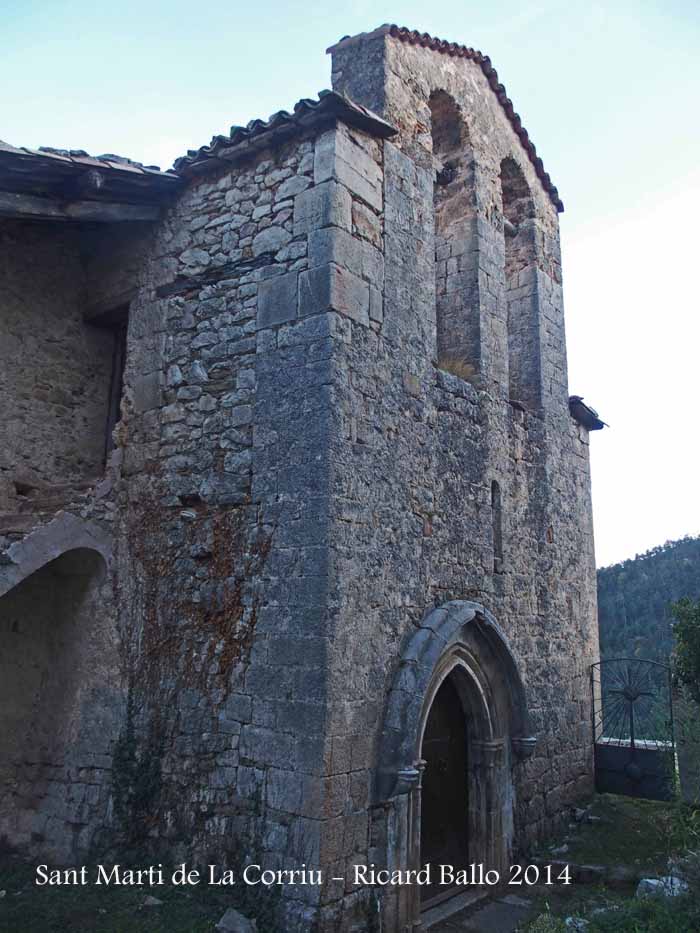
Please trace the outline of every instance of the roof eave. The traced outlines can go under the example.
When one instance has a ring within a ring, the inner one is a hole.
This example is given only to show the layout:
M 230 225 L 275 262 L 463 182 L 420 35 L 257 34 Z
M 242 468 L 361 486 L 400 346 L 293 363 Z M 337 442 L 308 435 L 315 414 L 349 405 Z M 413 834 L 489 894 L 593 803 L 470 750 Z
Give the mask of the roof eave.
M 213 169 L 218 165 L 236 163 L 244 160 L 259 151 L 276 146 L 308 130 L 321 130 L 333 124 L 338 120 L 380 138 L 389 138 L 397 134 L 397 129 L 368 109 L 333 91 L 321 91 L 317 101 L 306 99 L 300 101 L 295 105 L 293 113 L 282 111 L 272 115 L 268 121 L 254 120 L 245 127 L 232 127 L 229 137 L 215 136 L 209 146 L 204 146 L 175 161 L 174 170 L 181 176 L 191 177 Z
M 18 209 L 20 214 L 42 216 L 42 211 L 48 218 L 76 219 L 67 208 L 78 206 L 88 214 L 103 207 L 122 205 L 133 208 L 150 208 L 157 208 L 168 201 L 182 187 L 182 180 L 173 172 L 164 173 L 152 166 L 147 166 L 113 155 L 94 157 L 80 150 L 67 151 L 44 148 L 35 150 L 0 142 L 0 189 L 5 201 L 3 215 L 8 216 Z M 132 210 L 130 214 L 136 217 L 138 213 Z

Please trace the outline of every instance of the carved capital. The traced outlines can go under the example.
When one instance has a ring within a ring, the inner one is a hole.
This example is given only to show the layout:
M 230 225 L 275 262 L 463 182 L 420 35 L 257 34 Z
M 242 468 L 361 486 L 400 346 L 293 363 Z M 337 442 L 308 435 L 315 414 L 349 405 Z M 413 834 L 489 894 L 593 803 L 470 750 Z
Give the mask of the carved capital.
M 505 743 L 504 737 L 499 739 L 483 740 L 477 740 L 472 743 L 472 752 L 474 765 L 484 768 L 492 768 L 501 765 L 504 759 Z
M 525 760 L 530 758 L 534 752 L 537 741 L 536 737 L 527 737 L 519 736 L 511 739 L 511 745 L 514 755 L 520 760 Z
M 414 767 L 400 769 L 397 773 L 397 778 L 394 793 L 398 795 L 407 793 L 420 787 L 421 783 L 422 773 L 425 767 L 425 761 L 418 761 Z

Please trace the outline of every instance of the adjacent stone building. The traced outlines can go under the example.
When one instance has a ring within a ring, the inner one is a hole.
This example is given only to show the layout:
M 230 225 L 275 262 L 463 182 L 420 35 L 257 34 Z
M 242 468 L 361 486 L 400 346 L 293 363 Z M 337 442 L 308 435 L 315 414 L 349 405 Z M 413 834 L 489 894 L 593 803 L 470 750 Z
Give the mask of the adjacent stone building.
M 487 57 L 472 50 L 387 25 L 332 47 L 332 90 L 187 154 L 169 174 L 112 156 L 0 146 L 0 810 L 0 836 L 23 851 L 57 863 L 79 862 L 92 852 L 143 846 L 174 860 L 324 869 L 324 885 L 284 886 L 277 910 L 284 930 L 366 930 L 413 930 L 420 924 L 420 888 L 355 885 L 354 864 L 416 869 L 427 861 L 504 868 L 553 828 L 572 803 L 593 789 L 588 671 L 598 652 L 587 430 L 569 412 L 558 225 L 562 203 Z

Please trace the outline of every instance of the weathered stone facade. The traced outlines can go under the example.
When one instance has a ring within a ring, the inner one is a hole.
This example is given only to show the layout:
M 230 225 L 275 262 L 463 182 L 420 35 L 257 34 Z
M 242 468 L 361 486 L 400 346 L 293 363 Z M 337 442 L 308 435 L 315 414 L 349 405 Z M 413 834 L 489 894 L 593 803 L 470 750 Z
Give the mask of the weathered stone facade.
M 420 913 L 416 891 L 354 886 L 353 864 L 419 867 L 422 738 L 433 700 L 447 677 L 461 696 L 467 728 L 469 858 L 502 867 L 553 827 L 571 803 L 592 789 L 588 669 L 598 654 L 587 432 L 569 415 L 556 194 L 530 158 L 481 65 L 468 57 L 412 43 L 396 30 L 382 29 L 332 49 L 334 93 L 242 130 L 176 162 L 178 181 L 157 221 L 90 226 L 39 220 L 4 220 L 2 335 L 0 388 L 8 410 L 0 471 L 4 489 L 0 568 L 0 634 L 14 673 L 0 687 L 11 725 L 0 745 L 0 833 L 26 850 L 70 861 L 94 846 L 149 845 L 175 859 L 256 860 L 271 868 L 322 867 L 325 885 L 286 887 L 280 907 L 284 929 L 364 930 L 379 908 L 387 930 L 411 930 Z M 110 311 L 127 305 L 128 330 L 120 414 L 104 469 L 101 431 L 115 387 Z M 55 586 L 60 634 L 53 635 L 45 603 Z M 66 670 L 65 712 L 52 700 Z

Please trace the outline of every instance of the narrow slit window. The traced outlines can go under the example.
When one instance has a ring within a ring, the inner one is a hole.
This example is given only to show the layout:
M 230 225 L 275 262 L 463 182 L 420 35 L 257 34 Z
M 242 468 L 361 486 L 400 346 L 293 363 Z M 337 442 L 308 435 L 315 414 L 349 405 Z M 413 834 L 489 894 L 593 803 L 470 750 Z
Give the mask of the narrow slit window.
M 109 402 L 105 441 L 105 463 L 114 447 L 113 431 L 120 418 L 120 409 L 123 390 L 124 373 L 126 358 L 127 337 L 128 323 L 125 321 L 114 327 L 114 345 Z
M 501 492 L 499 484 L 494 480 L 491 484 L 491 499 L 492 521 L 493 545 L 493 560 L 494 572 L 499 573 L 503 568 L 503 544 Z
M 90 324 L 103 330 L 111 332 L 113 341 L 112 358 L 106 420 L 104 426 L 104 447 L 103 460 L 105 464 L 111 452 L 114 448 L 113 431 L 120 418 L 120 409 L 123 390 L 123 384 L 126 359 L 127 339 L 129 315 L 129 305 L 125 304 L 110 310 L 90 320 Z

